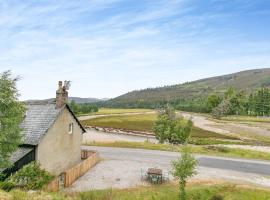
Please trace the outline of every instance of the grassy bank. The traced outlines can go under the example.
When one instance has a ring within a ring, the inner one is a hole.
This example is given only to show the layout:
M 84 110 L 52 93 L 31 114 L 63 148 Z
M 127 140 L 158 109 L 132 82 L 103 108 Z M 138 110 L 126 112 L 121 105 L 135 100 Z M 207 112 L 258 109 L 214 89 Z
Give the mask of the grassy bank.
M 113 190 L 115 189 L 105 190 L 97 190 L 85 192 L 68 194 L 62 193 L 31 192 L 31 193 L 23 191 L 16 190 L 9 193 L 1 192 L 0 193 L 1 200 L 25 200 L 32 199 L 65 200 L 63 199 L 72 200 L 169 200 L 178 200 L 178 187 L 175 185 L 158 185 L 160 186 L 144 187 L 139 187 L 131 189 Z M 225 200 L 269 200 L 270 195 L 270 191 L 246 186 L 240 186 L 229 184 L 218 184 L 212 185 L 195 184 L 187 186 L 187 200 L 202 200 L 219 199 L 216 197 L 221 197 Z
M 238 158 L 253 159 L 266 160 L 270 160 L 270 153 L 263 152 L 252 150 L 243 149 L 237 148 L 231 148 L 220 146 L 199 146 L 191 145 L 190 148 L 191 153 L 200 154 L 215 156 L 227 157 Z M 176 145 L 162 144 L 155 144 L 146 142 L 142 143 L 138 142 L 128 142 L 122 141 L 124 142 L 112 142 L 106 143 L 100 142 L 96 142 L 85 144 L 83 145 L 94 146 L 114 147 L 127 148 L 135 148 L 139 149 L 156 150 L 166 151 L 179 152 L 180 148 L 181 147 Z
M 82 124 L 86 126 L 91 126 L 108 127 L 120 129 L 133 130 L 138 131 L 149 132 L 153 132 L 154 121 L 155 122 L 157 118 L 157 114 L 147 114 L 143 113 L 145 114 L 133 115 L 127 115 L 123 116 L 119 115 L 101 117 L 82 121 Z M 191 137 L 196 138 L 204 138 L 222 139 L 237 140 L 237 138 L 220 134 L 200 129 L 194 126 L 191 133 Z

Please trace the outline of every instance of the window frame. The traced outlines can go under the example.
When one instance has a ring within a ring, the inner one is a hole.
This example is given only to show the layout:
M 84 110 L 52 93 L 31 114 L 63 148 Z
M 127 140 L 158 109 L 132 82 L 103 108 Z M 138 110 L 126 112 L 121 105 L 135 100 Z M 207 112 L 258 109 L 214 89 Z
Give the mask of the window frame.
M 71 123 L 69 123 L 69 129 L 68 133 L 71 134 L 73 134 L 74 129 L 74 125 L 71 121 Z

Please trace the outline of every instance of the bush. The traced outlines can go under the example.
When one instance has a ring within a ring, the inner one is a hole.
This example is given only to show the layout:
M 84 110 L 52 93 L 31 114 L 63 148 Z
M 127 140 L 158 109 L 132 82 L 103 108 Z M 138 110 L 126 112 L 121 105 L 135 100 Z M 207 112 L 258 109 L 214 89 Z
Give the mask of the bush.
M 0 182 L 0 190 L 3 190 L 9 192 L 14 186 L 14 184 L 12 182 L 8 181 L 3 181 L 5 182 Z
M 220 119 L 228 114 L 231 108 L 231 104 L 229 100 L 225 99 L 227 100 L 224 100 L 216 107 L 212 110 L 212 114 L 211 112 L 213 118 Z
M 53 178 L 53 176 L 46 171 L 40 168 L 40 165 L 34 162 L 24 166 L 23 168 L 18 171 L 7 180 L 9 181 L 17 187 L 21 187 L 30 190 L 35 190 L 40 189 L 45 185 L 49 183 Z
M 224 199 L 223 196 L 219 195 L 220 194 L 216 194 L 209 200 L 223 200 Z

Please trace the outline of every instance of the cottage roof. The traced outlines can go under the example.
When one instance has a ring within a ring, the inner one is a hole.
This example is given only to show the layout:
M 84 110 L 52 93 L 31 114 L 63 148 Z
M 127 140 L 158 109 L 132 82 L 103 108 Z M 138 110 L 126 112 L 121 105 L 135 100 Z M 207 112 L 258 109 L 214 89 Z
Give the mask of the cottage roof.
M 34 149 L 30 147 L 18 147 L 18 149 L 14 152 L 12 154 L 10 158 L 10 162 L 13 164 L 17 161 L 24 157 L 26 155 Z
M 58 109 L 55 108 L 55 104 L 53 103 L 43 102 L 41 103 L 30 103 L 26 104 L 26 108 L 27 110 L 25 114 L 25 117 L 23 121 L 20 126 L 22 128 L 23 132 L 23 144 L 30 145 L 38 145 L 43 136 L 54 123 L 57 118 L 64 108 L 67 108 L 77 122 L 78 124 L 81 128 L 84 134 L 85 130 L 80 123 L 76 117 L 67 105 L 64 106 Z

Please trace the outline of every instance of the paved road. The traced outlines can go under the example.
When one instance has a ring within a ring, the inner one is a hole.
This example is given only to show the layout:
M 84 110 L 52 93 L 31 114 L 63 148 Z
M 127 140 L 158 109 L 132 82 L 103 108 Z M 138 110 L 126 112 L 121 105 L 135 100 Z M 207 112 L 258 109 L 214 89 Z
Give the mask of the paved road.
M 84 175 L 77 180 L 72 186 L 67 189 L 67 191 L 86 191 L 94 189 L 119 188 L 126 188 L 135 187 L 141 185 L 148 185 L 149 183 L 143 179 L 141 179 L 143 173 L 150 167 L 156 167 L 162 169 L 165 176 L 167 176 L 171 181 L 174 179 L 169 172 L 172 170 L 171 165 L 171 161 L 177 159 L 180 153 L 174 152 L 159 151 L 138 149 L 118 148 L 100 147 L 84 146 L 81 148 L 85 149 L 98 151 L 102 160 Z M 270 188 L 270 178 L 268 178 L 270 174 L 270 162 L 223 158 L 206 156 L 196 155 L 200 165 L 196 167 L 197 174 L 189 180 L 192 181 L 217 181 L 222 180 L 229 181 L 252 184 Z
M 151 150 L 135 149 L 121 148 L 99 147 L 85 146 L 81 148 L 92 150 L 95 150 L 99 152 L 100 157 L 105 159 L 118 160 L 124 160 L 144 162 L 148 162 L 166 165 L 177 158 L 179 154 L 175 152 L 157 151 Z M 206 167 L 225 170 L 230 170 L 238 172 L 258 174 L 259 175 L 263 175 L 270 176 L 270 162 L 264 161 L 258 161 L 243 159 L 238 159 L 224 158 L 208 156 L 197 155 L 196 157 L 198 160 L 198 165 L 202 167 Z

